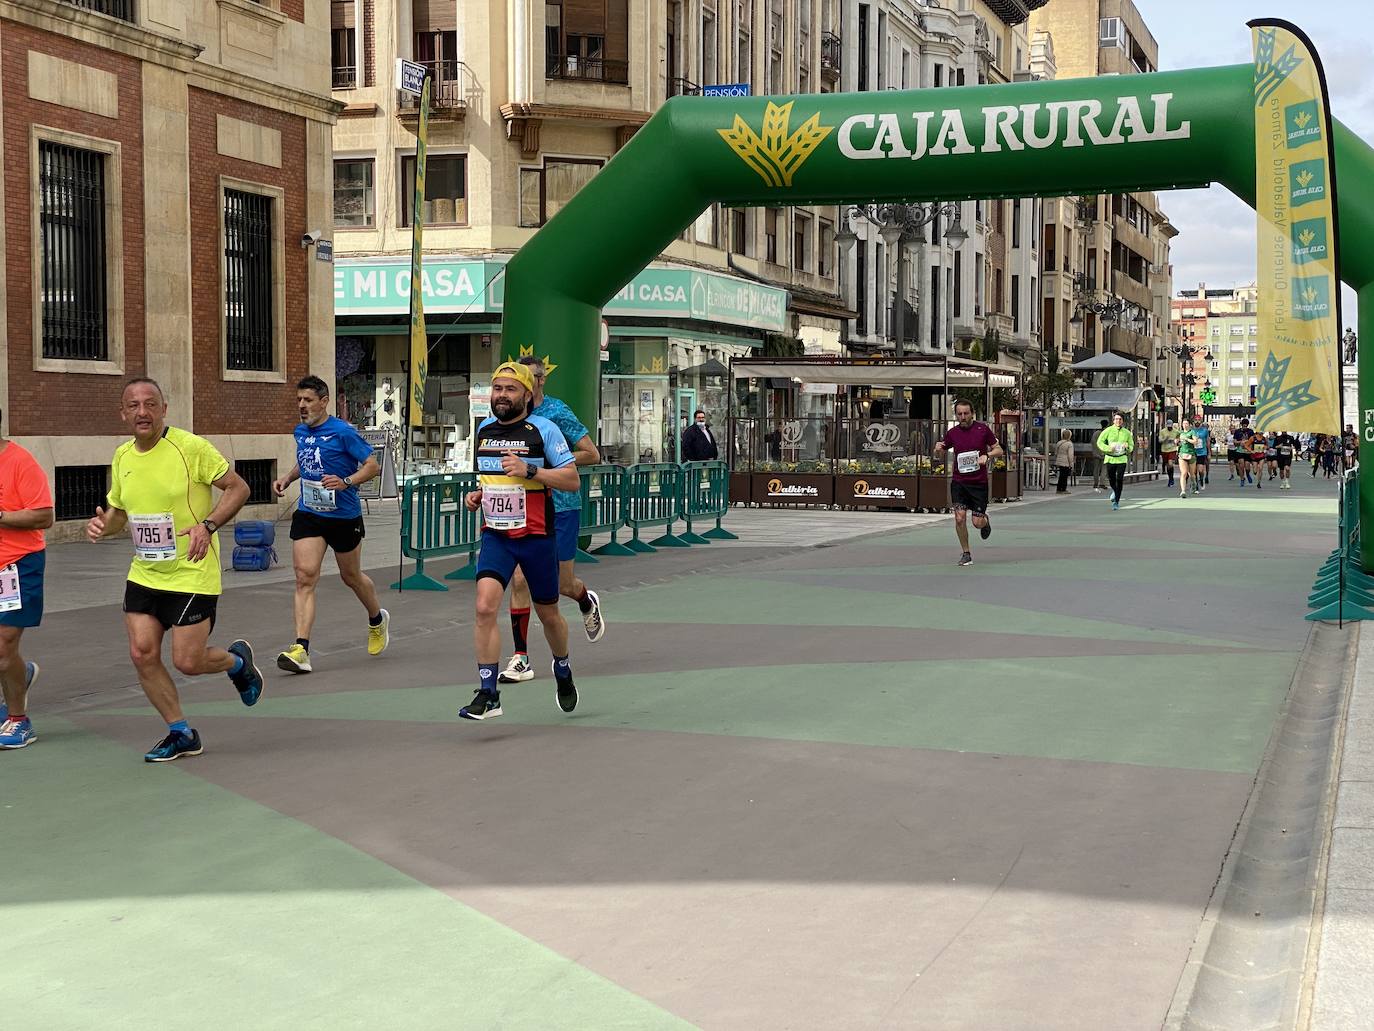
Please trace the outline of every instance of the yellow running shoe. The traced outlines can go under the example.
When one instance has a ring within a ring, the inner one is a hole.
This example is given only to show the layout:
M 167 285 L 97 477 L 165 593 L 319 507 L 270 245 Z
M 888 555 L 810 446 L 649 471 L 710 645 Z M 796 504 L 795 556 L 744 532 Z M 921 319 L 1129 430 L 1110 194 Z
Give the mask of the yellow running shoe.
M 375 656 L 381 654 L 387 647 L 389 643 L 389 612 L 384 608 L 380 610 L 381 621 L 377 626 L 368 625 L 368 654 Z
M 277 667 L 285 671 L 295 673 L 310 673 L 312 669 L 308 653 L 300 643 L 294 643 L 277 657 Z

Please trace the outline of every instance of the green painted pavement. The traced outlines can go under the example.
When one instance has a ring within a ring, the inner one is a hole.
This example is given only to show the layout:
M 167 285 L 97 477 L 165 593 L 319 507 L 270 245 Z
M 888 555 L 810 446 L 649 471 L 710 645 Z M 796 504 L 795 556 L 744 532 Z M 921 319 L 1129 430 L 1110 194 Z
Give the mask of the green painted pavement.
M 4 757 L 5 815 L 3 925 L 0 964 L 8 986 L 6 1025 L 52 1031 L 180 1026 L 302 1029 L 499 1027 L 504 1028 L 673 1028 L 689 1026 L 601 977 L 334 838 L 201 780 L 179 766 L 146 767 L 125 748 L 52 717 L 44 717 L 38 746 Z
M 950 563 L 909 565 L 856 566 L 843 569 L 833 568 L 770 570 L 757 574 L 773 579 L 787 579 L 794 576 L 910 576 L 924 574 L 1001 577 L 1006 576 L 1130 583 L 1176 584 L 1183 588 L 1196 584 L 1200 569 L 1197 556 L 1179 558 L 1133 559 L 1100 558 L 1040 559 L 1018 558 L 1013 562 L 978 563 L 964 570 L 952 569 Z M 1211 556 L 1217 564 L 1206 568 L 1206 575 L 1228 586 L 1275 590 L 1291 594 L 1293 584 L 1311 577 L 1312 563 L 1311 558 L 1287 559 L 1255 556 L 1252 551 L 1249 556 Z
M 617 593 L 615 599 L 618 626 L 658 624 L 750 624 L 804 628 L 812 625 L 950 630 L 993 628 L 1002 633 L 1178 644 L 1182 646 L 1232 646 L 1232 642 L 1107 621 L 1083 618 L 914 592 L 901 596 L 839 586 L 809 587 L 805 590 L 779 590 L 777 582 L 757 578 L 770 573 L 763 571 L 736 576 L 698 575 L 675 582 L 669 590 L 651 586 Z
M 511 687 L 503 691 L 504 723 L 679 732 L 998 754 L 1245 773 L 1255 770 L 1296 666 L 1297 655 L 1267 655 L 1186 657 L 1158 656 L 999 659 L 729 668 L 587 678 L 579 711 L 572 719 L 555 712 L 550 683 Z M 250 710 L 230 701 L 195 705 L 195 716 L 455 722 L 455 746 L 485 730 L 459 721 L 457 711 L 473 689 L 467 684 L 274 697 L 270 705 Z

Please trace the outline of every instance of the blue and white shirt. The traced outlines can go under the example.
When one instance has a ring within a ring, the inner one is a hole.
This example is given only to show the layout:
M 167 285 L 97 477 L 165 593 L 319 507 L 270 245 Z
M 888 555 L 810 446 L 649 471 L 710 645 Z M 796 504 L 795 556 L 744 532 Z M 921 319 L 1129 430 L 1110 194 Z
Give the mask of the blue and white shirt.
M 362 515 L 356 487 L 339 490 L 325 489 L 321 482 L 324 475 L 332 475 L 342 478 L 353 475 L 373 453 L 373 447 L 365 441 L 354 426 L 336 417 L 330 417 L 317 427 L 298 424 L 294 432 L 301 483 L 300 509 L 327 518 L 353 519 Z
M 530 413 L 552 422 L 564 436 L 569 449 L 573 449 L 578 441 L 589 434 L 588 429 L 580 422 L 567 404 L 561 400 L 546 395 L 542 403 Z M 580 511 L 582 506 L 581 493 L 558 490 L 553 490 L 555 513 L 567 511 Z

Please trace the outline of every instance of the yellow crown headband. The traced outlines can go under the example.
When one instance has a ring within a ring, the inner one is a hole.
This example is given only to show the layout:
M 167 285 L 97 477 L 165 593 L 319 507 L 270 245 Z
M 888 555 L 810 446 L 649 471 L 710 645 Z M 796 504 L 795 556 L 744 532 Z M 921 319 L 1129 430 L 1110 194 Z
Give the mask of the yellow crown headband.
M 505 362 L 492 373 L 492 380 L 502 377 L 513 378 L 532 394 L 534 393 L 534 383 L 532 375 L 528 367 L 515 362 Z

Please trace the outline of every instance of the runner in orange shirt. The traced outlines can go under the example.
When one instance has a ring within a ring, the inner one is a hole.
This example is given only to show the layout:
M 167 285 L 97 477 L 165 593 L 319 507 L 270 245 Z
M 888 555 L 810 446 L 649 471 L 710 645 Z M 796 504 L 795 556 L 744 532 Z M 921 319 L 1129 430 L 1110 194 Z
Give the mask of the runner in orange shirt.
M 40 625 L 43 612 L 43 585 L 46 554 L 44 529 L 54 524 L 53 500 L 47 477 L 33 456 L 25 449 L 0 435 L 0 686 L 3 690 L 3 701 L 0 705 L 0 750 L 23 749 L 37 739 L 27 712 L 27 695 L 39 672 L 38 664 L 24 660 L 19 652 L 23 629 Z

